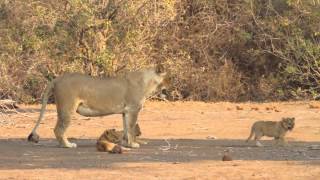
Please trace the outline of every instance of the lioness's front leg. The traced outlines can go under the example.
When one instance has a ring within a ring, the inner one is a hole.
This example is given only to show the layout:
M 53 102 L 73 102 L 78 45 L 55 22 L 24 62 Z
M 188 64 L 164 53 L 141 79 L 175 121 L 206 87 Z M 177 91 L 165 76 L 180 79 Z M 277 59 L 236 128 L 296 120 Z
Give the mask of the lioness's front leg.
M 280 137 L 279 138 L 277 141 L 277 144 L 283 146 L 288 146 L 288 144 L 284 137 L 284 136 Z
M 136 142 L 135 141 L 135 134 L 134 128 L 136 124 L 137 119 L 139 111 L 130 111 L 123 114 L 123 119 L 124 135 L 123 139 L 124 139 L 123 145 L 129 147 L 135 148 L 139 148 L 141 146 Z
M 138 139 L 136 138 L 138 137 L 135 137 L 135 141 L 136 143 L 145 145 L 149 143 L 148 142 L 144 140 Z

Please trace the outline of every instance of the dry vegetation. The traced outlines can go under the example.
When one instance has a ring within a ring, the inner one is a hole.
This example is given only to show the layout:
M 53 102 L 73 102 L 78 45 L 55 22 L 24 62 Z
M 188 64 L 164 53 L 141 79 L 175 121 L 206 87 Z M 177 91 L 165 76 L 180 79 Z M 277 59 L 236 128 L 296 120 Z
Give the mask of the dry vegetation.
M 305 98 L 314 99 L 319 98 L 320 64 L 320 4 L 318 0 L 244 0 L 227 1 L 223 0 L 163 0 L 159 1 L 141 0 L 31 0 L 1 0 L 0 8 L 0 98 L 12 98 L 20 102 L 31 103 L 38 102 L 47 81 L 65 72 L 79 71 L 95 76 L 112 76 L 129 70 L 133 70 L 156 63 L 163 63 L 170 71 L 171 86 L 169 88 L 169 99 L 174 100 L 186 99 L 212 101 L 223 100 L 234 101 L 257 100 L 281 100 Z

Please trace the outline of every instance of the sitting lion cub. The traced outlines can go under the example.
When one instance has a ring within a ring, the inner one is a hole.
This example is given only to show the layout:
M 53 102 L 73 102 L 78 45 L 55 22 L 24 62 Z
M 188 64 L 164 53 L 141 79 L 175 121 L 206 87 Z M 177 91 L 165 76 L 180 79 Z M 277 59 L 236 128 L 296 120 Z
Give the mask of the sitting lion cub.
M 255 139 L 256 146 L 260 147 L 263 146 L 259 141 L 263 136 L 274 137 L 278 144 L 280 140 L 281 145 L 285 145 L 287 144 L 285 141 L 284 137 L 288 131 L 293 129 L 295 125 L 295 118 L 282 118 L 282 120 L 277 122 L 273 121 L 259 121 L 255 122 L 252 126 L 250 135 L 246 141 L 247 142 L 255 135 L 254 141 Z
M 108 129 L 104 131 L 104 132 L 99 138 L 97 141 L 96 146 L 98 151 L 108 152 L 113 153 L 122 153 L 123 147 L 122 147 L 119 145 L 123 139 L 123 130 L 121 131 L 117 131 L 114 129 Z M 141 135 L 141 131 L 139 126 L 137 123 L 134 129 L 135 138 L 136 138 Z M 144 143 L 144 142 L 140 140 L 136 140 L 136 142 L 140 143 Z

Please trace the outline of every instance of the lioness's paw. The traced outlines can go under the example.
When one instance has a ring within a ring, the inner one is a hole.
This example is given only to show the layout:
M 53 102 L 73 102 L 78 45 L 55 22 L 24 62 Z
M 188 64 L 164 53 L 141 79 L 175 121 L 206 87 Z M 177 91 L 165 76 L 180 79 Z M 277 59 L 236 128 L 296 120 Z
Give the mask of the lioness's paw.
M 263 147 L 263 146 L 260 142 L 256 142 L 256 146 L 259 147 Z
M 137 142 L 136 143 L 145 145 L 149 143 L 148 142 L 140 139 L 139 139 L 135 141 Z
M 138 148 L 141 146 L 139 144 L 134 142 L 130 143 L 125 142 L 121 144 L 123 145 L 123 146 L 131 148 Z
M 77 144 L 75 143 L 68 143 L 64 145 L 62 145 L 62 147 L 67 148 L 76 148 L 77 146 Z
M 132 142 L 131 145 L 132 148 L 139 148 L 140 146 L 138 143 L 134 142 Z
M 38 134 L 34 133 L 32 133 L 28 136 L 27 140 L 28 138 L 28 142 L 29 141 L 37 143 L 39 142 L 39 138 L 40 138 Z

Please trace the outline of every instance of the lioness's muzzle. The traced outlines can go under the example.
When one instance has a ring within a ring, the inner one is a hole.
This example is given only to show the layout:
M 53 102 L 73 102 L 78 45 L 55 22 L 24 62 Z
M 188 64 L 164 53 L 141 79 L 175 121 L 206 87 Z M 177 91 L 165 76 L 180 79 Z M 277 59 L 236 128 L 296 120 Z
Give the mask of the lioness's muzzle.
M 162 86 L 160 89 L 160 94 L 158 95 L 162 98 L 166 98 L 165 99 L 167 98 L 169 94 L 168 95 L 168 91 L 165 86 Z

